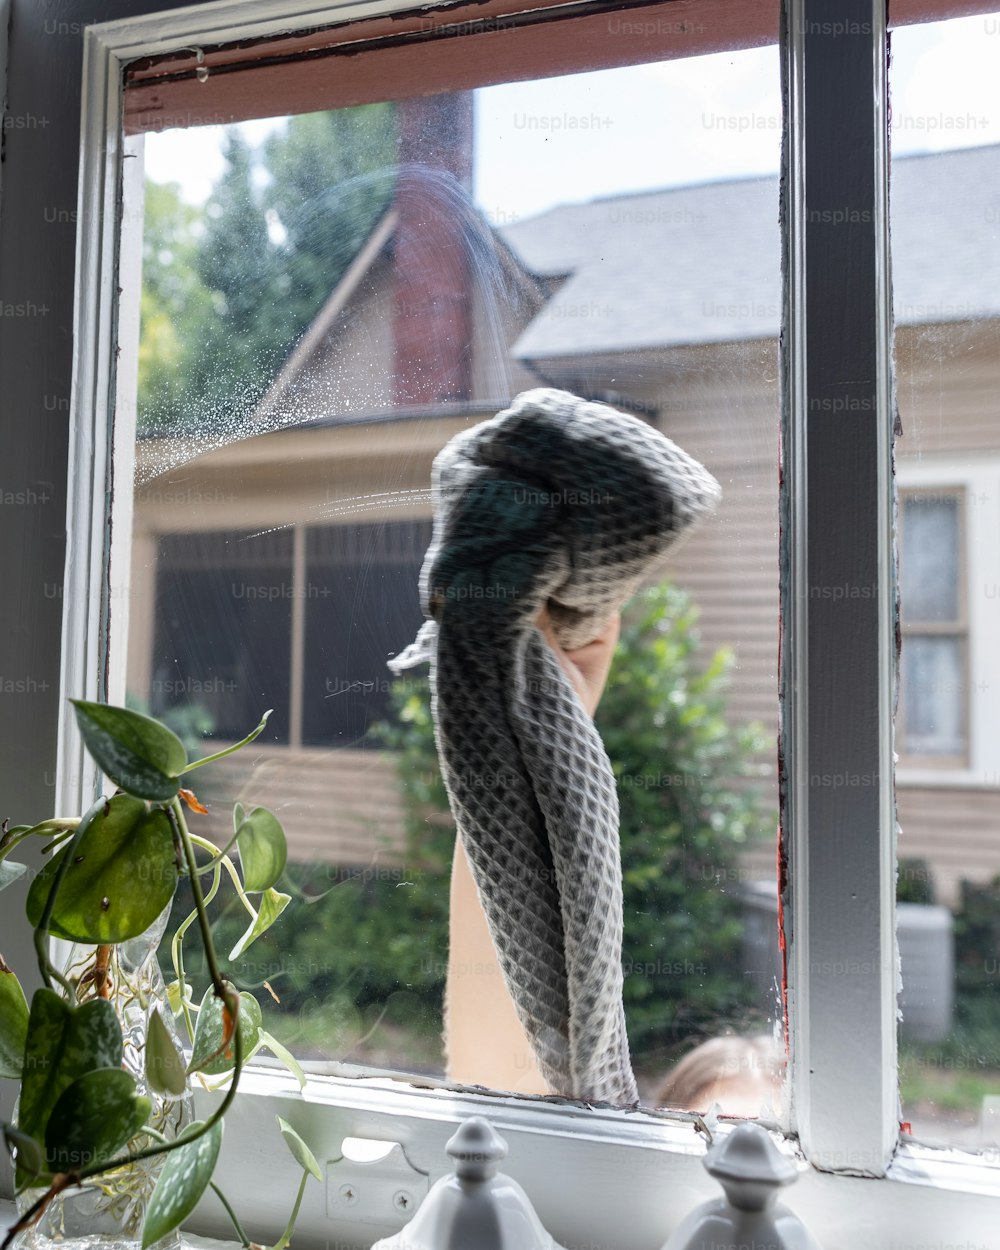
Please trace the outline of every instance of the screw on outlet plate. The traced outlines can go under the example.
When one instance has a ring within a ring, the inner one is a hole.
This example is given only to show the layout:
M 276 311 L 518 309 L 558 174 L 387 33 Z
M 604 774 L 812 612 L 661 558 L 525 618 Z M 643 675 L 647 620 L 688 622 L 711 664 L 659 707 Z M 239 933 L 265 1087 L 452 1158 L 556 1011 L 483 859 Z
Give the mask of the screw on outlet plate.
M 401 1212 L 409 1212 L 412 1208 L 414 1204 L 412 1195 L 406 1191 L 400 1190 L 395 1193 L 393 1197 L 393 1204 L 396 1209 Z
M 356 1204 L 358 1200 L 358 1195 L 356 1187 L 349 1184 L 345 1184 L 340 1187 L 338 1191 L 339 1196 L 346 1204 L 351 1205 Z

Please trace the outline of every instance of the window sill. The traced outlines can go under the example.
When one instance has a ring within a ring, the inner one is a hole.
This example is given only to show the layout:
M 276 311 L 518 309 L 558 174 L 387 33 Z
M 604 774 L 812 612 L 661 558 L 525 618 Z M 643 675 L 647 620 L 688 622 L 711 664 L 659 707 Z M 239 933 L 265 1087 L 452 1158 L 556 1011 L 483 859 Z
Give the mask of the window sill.
M 354 1165 L 341 1159 L 344 1136 L 400 1142 L 410 1163 L 434 1181 L 451 1169 L 443 1147 L 459 1121 L 471 1113 L 485 1114 L 509 1144 L 509 1155 L 502 1167 L 525 1187 L 546 1227 L 561 1244 L 600 1250 L 637 1250 L 661 1245 L 670 1231 L 699 1203 L 718 1196 L 718 1188 L 700 1165 L 706 1146 L 691 1122 L 559 1101 L 559 1117 L 541 1100 L 434 1087 L 383 1077 L 311 1076 L 304 1091 L 284 1072 L 256 1067 L 244 1074 L 242 1090 L 227 1118 L 225 1142 L 216 1177 L 254 1237 L 273 1240 L 280 1233 L 298 1177 L 296 1165 L 281 1145 L 273 1120 L 276 1113 L 290 1120 L 325 1164 L 326 1185 L 308 1184 L 295 1240 L 301 1248 L 366 1246 L 393 1231 L 366 1212 L 362 1200 L 347 1219 L 330 1199 Z M 883 1250 L 890 1237 L 898 1244 L 950 1244 L 959 1233 L 988 1250 L 996 1245 L 996 1202 L 1000 1194 L 999 1156 L 977 1156 L 906 1142 L 900 1148 L 883 1181 L 818 1172 L 799 1160 L 800 1177 L 783 1199 L 822 1240 L 824 1250 Z M 229 1230 L 217 1201 L 210 1194 L 193 1215 L 183 1250 L 222 1250 Z M 637 1196 L 624 1226 L 614 1197 L 627 1181 L 628 1190 Z M 0 1203 L 0 1229 L 13 1223 L 13 1203 Z M 794 1158 L 794 1143 L 785 1141 L 782 1150 Z
M 393 1231 L 365 1217 L 362 1203 L 348 1221 L 330 1200 L 344 1178 L 358 1183 L 341 1156 L 343 1139 L 348 1136 L 399 1142 L 413 1167 L 427 1173 L 431 1184 L 451 1169 L 443 1147 L 459 1122 L 468 1115 L 484 1114 L 510 1146 L 503 1168 L 527 1190 L 544 1224 L 560 1244 L 602 1250 L 638 1250 L 661 1245 L 668 1234 L 699 1203 L 719 1196 L 717 1186 L 701 1166 L 706 1144 L 691 1122 L 554 1100 L 559 1110 L 540 1100 L 424 1085 L 382 1077 L 311 1076 L 304 1091 L 286 1073 L 258 1068 L 244 1075 L 241 1093 L 231 1111 L 217 1179 L 257 1237 L 280 1218 L 273 1195 L 294 1191 L 296 1167 L 278 1143 L 273 1117 L 279 1113 L 301 1132 L 327 1170 L 326 1187 L 309 1185 L 296 1239 L 300 1247 L 365 1245 Z M 788 1139 L 781 1148 L 799 1161 L 800 1177 L 783 1199 L 821 1239 L 825 1250 L 883 1250 L 890 1232 L 896 1240 L 948 1244 L 960 1229 L 975 1229 L 985 1248 L 996 1247 L 996 1202 L 1000 1195 L 1000 1156 L 977 1156 L 905 1142 L 882 1180 L 821 1172 L 804 1164 Z M 225 1236 L 225 1220 L 214 1198 L 205 1200 L 191 1221 L 199 1233 Z M 620 1187 L 631 1195 L 627 1228 L 623 1228 L 615 1197 Z M 863 1158 L 838 1162 L 864 1172 Z M 245 1156 L 250 1142 L 261 1157 L 252 1161 Z M 261 1193 L 260 1175 L 269 1175 L 267 1193 Z

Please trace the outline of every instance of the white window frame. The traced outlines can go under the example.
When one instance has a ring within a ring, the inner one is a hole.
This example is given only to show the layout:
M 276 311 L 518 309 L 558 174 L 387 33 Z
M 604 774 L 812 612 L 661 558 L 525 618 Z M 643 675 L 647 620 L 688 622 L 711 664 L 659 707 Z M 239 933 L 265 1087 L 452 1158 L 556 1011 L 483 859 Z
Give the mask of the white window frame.
M 786 0 L 784 63 L 788 117 L 786 337 L 783 513 L 786 803 L 785 844 L 791 1071 L 786 1127 L 806 1160 L 806 1173 L 787 1197 L 828 1250 L 959 1244 L 1000 1248 L 1000 1170 L 994 1160 L 897 1144 L 891 708 L 894 682 L 891 426 L 893 408 L 888 273 L 886 110 L 884 2 Z M 696 1202 L 718 1192 L 700 1166 L 703 1142 L 680 1120 L 379 1080 L 316 1076 L 301 1095 L 287 1076 L 262 1067 L 249 1074 L 228 1122 L 220 1178 L 253 1230 L 278 1233 L 295 1173 L 274 1140 L 273 1115 L 283 1114 L 305 1133 L 321 1159 L 337 1160 L 344 1135 L 401 1141 L 411 1162 L 434 1177 L 446 1170 L 443 1143 L 464 1114 L 487 1113 L 511 1144 L 506 1168 L 525 1185 L 550 1229 L 562 1244 L 631 1250 L 658 1245 Z M 116 564 L 107 576 L 108 524 L 128 533 L 129 489 L 110 492 L 114 456 L 128 455 L 125 421 L 114 430 L 114 365 L 120 345 L 116 288 L 131 276 L 117 265 L 135 223 L 119 223 L 121 178 L 130 165 L 121 141 L 122 67 L 133 58 L 404 9 L 397 0 L 332 4 L 306 0 L 224 0 L 86 28 L 85 37 L 68 511 L 61 696 L 121 698 L 120 679 L 107 665 L 109 602 L 126 588 Z M 838 387 L 810 321 L 839 300 L 838 326 L 864 300 L 877 329 L 861 347 L 872 367 L 870 420 L 837 427 L 837 463 L 831 460 L 826 402 Z M 853 639 L 869 662 L 842 671 L 833 714 L 821 701 L 832 658 L 847 655 L 832 602 L 809 592 L 846 568 L 849 577 L 874 575 L 877 594 Z M 819 203 L 827 165 L 839 206 L 857 204 L 875 227 L 845 288 L 808 206 Z M 297 1235 L 302 1246 L 368 1244 L 381 1230 L 338 1217 L 322 1186 L 308 1186 Z M 69 716 L 60 721 L 58 807 L 75 810 L 97 784 Z M 879 778 L 870 795 L 811 785 L 809 777 L 859 764 Z M 822 511 L 825 492 L 851 484 L 850 506 L 835 518 L 851 538 L 846 544 Z M 861 958 L 871 974 L 848 990 L 835 968 Z M 207 1201 L 198 1215 L 200 1229 L 225 1235 L 225 1218 Z M 843 114 L 832 91 L 846 78 L 864 104 Z M 867 46 L 836 37 L 846 19 L 874 32 Z M 875 923 L 844 923 L 846 907 Z M 112 630 L 124 631 L 121 614 L 111 614 Z
M 930 455 L 898 462 L 897 478 L 900 489 L 939 494 L 958 490 L 965 506 L 959 530 L 964 546 L 967 640 L 967 767 L 937 766 L 927 763 L 897 769 L 897 782 L 903 785 L 1000 790 L 1000 726 L 996 691 L 1000 691 L 1000 651 L 995 644 L 1000 635 L 1000 455 L 983 452 L 972 458 L 967 454 Z M 987 588 L 996 588 L 987 596 Z

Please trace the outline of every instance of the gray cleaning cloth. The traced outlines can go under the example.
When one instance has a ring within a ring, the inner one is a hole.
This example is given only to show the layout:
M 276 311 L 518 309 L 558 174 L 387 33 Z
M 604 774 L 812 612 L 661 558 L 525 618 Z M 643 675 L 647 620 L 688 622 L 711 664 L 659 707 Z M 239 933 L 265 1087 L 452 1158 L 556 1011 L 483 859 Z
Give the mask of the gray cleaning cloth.
M 434 530 L 419 579 L 425 622 L 414 642 L 388 665 L 397 673 L 429 659 L 436 738 L 443 777 L 509 991 L 546 1080 L 555 1093 L 594 1102 L 634 1104 L 639 1098 L 629 1056 L 622 1000 L 623 906 L 616 783 L 601 737 L 534 621 L 547 604 L 556 640 L 569 651 L 596 638 L 680 535 L 718 502 L 720 487 L 705 469 L 651 426 L 631 416 L 558 390 L 540 389 L 521 394 L 499 416 L 457 434 L 435 458 L 433 473 Z

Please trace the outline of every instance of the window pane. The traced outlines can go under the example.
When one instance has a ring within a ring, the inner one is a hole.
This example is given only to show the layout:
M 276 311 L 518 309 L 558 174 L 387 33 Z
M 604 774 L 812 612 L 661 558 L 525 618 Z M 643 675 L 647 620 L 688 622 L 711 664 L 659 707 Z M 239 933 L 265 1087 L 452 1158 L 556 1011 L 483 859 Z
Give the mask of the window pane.
M 199 709 L 206 736 L 240 739 L 259 718 L 266 701 L 275 708 L 268 728 L 276 741 L 287 741 L 292 588 L 291 535 L 287 533 L 260 535 L 237 532 L 164 535 L 159 538 L 149 710 L 156 716 L 183 720 Z
M 291 863 L 278 887 L 293 899 L 272 929 L 234 963 L 232 978 L 261 999 L 267 1029 L 304 1059 L 443 1074 L 442 1013 L 455 830 L 436 758 L 426 669 L 394 680 L 386 662 L 411 642 L 422 620 L 417 582 L 431 531 L 431 464 L 452 437 L 503 410 L 518 393 L 544 384 L 607 403 L 649 422 L 705 464 L 724 489 L 722 506 L 634 599 L 597 721 L 617 778 L 625 900 L 625 1003 L 634 1067 L 647 1101 L 686 1052 L 715 1038 L 711 1099 L 748 1111 L 777 1098 L 780 965 L 774 872 L 777 592 L 777 337 L 780 321 L 778 52 L 772 48 L 220 128 L 147 136 L 146 240 L 133 583 L 157 609 L 130 614 L 129 690 L 214 749 L 247 733 L 268 706 L 276 710 L 260 740 L 198 774 L 198 796 L 212 800 L 196 831 L 222 844 L 230 837 L 232 800 L 271 807 L 287 831 Z M 246 926 L 239 907 L 215 906 L 220 947 L 227 951 Z M 191 153 L 211 140 L 215 175 L 208 187 Z M 672 1085 L 663 1100 L 700 1107 L 707 1092 Z M 199 997 L 202 975 L 193 950 L 187 964 Z M 482 780 L 501 803 L 502 777 Z
M 992 1108 L 1000 1091 L 1000 987 L 995 958 L 1000 930 L 1000 857 L 996 834 L 1000 824 L 1000 678 L 996 666 L 1000 572 L 1000 449 L 995 400 L 1000 358 L 1000 223 L 996 194 L 1000 179 L 1000 120 L 995 105 L 998 14 L 895 29 L 892 39 L 893 160 L 890 204 L 899 410 L 903 432 L 895 447 L 900 496 L 902 649 L 900 715 L 897 719 L 899 852 L 899 933 L 902 979 L 900 1042 L 903 1117 L 920 1140 L 994 1150 L 1000 1141 Z
M 305 662 L 303 680 L 303 739 L 304 743 L 355 747 L 390 711 L 391 674 L 386 670 L 386 657 L 399 649 L 400 641 L 415 635 L 422 621 L 416 574 L 430 541 L 431 527 L 428 520 L 377 525 L 310 527 L 306 533 L 306 583 L 310 590 L 305 616 Z
M 945 637 L 924 637 L 909 635 L 903 641 L 901 675 L 906 698 L 903 730 L 908 753 L 915 755 L 958 755 L 964 751 L 965 739 L 963 720 L 964 668 L 960 639 Z
M 954 621 L 960 614 L 958 600 L 959 558 L 958 500 L 954 497 L 936 498 L 918 494 L 904 496 L 902 503 L 902 525 L 903 541 L 900 556 L 900 592 L 907 620 L 913 622 Z

